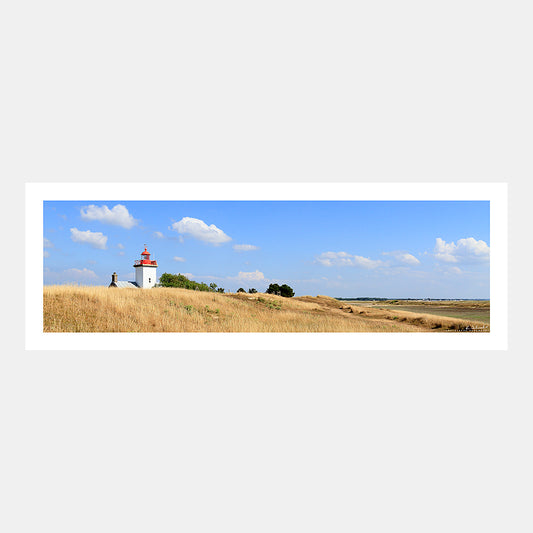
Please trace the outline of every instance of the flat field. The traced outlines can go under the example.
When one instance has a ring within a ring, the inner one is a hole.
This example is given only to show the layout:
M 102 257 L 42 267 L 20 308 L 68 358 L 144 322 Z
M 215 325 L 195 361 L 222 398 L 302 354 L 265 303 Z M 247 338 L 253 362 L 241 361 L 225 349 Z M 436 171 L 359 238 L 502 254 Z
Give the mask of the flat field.
M 327 296 L 307 296 L 286 298 L 260 293 L 255 294 L 237 293 L 224 294 L 173 288 L 156 288 L 148 290 L 56 285 L 44 287 L 43 296 L 44 332 L 301 332 L 305 333 L 320 332 L 488 332 L 488 322 L 461 317 L 452 317 L 435 314 L 430 306 L 409 310 L 357 303 L 342 302 Z
M 484 300 L 447 300 L 443 301 L 407 300 L 392 300 L 385 302 L 381 301 L 361 302 L 350 302 L 357 305 L 375 308 L 396 309 L 419 313 L 424 313 L 476 321 L 480 321 L 486 324 L 490 324 L 490 301 Z

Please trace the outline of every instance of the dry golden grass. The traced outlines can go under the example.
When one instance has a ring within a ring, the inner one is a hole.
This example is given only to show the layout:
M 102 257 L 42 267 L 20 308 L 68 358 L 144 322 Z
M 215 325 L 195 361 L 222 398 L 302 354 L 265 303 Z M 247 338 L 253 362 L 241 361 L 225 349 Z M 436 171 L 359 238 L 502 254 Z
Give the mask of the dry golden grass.
M 226 294 L 203 292 L 172 288 L 158 288 L 149 290 L 129 289 L 110 289 L 106 287 L 60 286 L 44 286 L 44 332 L 305 332 L 411 332 L 449 330 L 461 330 L 469 326 L 474 329 L 486 327 L 483 323 L 404 311 L 376 309 L 347 305 L 327 296 L 284 298 L 261 293 L 253 294 Z

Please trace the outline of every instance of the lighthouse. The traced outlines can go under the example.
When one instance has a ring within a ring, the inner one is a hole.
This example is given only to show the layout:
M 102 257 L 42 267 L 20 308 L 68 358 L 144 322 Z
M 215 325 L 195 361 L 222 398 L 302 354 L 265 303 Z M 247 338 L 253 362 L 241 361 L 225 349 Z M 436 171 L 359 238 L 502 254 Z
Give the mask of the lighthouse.
M 157 261 L 150 259 L 150 254 L 147 250 L 146 244 L 145 248 L 141 255 L 141 259 L 134 262 L 135 274 L 135 281 L 138 287 L 145 289 L 151 288 L 155 286 L 156 281 Z

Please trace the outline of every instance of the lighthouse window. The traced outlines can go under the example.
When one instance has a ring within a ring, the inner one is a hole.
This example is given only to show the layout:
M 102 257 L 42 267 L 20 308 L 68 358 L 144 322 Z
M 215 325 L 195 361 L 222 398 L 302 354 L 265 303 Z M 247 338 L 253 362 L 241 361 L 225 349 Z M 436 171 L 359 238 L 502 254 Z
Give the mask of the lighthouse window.
M 148 281 L 149 281 L 150 284 L 151 282 L 151 278 L 150 277 Z

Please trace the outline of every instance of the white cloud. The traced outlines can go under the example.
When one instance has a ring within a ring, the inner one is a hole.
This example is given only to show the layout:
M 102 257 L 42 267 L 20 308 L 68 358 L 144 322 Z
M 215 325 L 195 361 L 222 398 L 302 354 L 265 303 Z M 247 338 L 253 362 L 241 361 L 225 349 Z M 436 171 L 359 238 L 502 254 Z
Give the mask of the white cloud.
M 89 230 L 85 231 L 81 231 L 76 228 L 70 228 L 71 236 L 72 241 L 85 244 L 88 244 L 94 248 L 101 249 L 106 249 L 106 245 L 108 237 L 100 232 L 92 232 Z
M 486 242 L 469 237 L 457 240 L 457 244 L 453 242 L 448 243 L 440 238 L 436 238 L 436 242 L 434 250 L 434 256 L 439 261 L 449 263 L 461 263 L 484 262 L 488 261 L 490 257 L 490 249 Z
M 122 250 L 123 249 L 125 248 L 124 245 L 123 246 L 120 242 L 119 244 L 118 242 L 117 247 Z
M 415 265 L 420 264 L 420 261 L 413 255 L 403 251 L 393 251 L 391 252 L 383 252 L 383 255 L 390 256 L 394 258 L 398 262 L 404 264 L 411 265 Z
M 237 277 L 236 278 L 237 280 L 242 281 L 260 281 L 265 280 L 265 277 L 263 273 L 257 270 L 254 272 L 239 272 Z
M 253 272 L 240 272 L 235 276 L 225 276 L 225 277 L 213 275 L 203 274 L 198 275 L 191 273 L 182 273 L 190 279 L 196 279 L 202 281 L 232 282 L 242 282 L 273 281 L 266 278 L 262 272 L 257 270 Z
M 77 268 L 72 268 L 61 271 L 52 271 L 46 268 L 44 271 L 44 280 L 48 283 L 55 283 L 59 284 L 63 283 L 84 282 L 94 281 L 98 279 L 98 275 L 93 271 L 86 268 L 81 269 Z
M 369 269 L 378 268 L 376 267 L 386 266 L 386 263 L 380 260 L 373 260 L 361 256 L 353 255 L 353 265 L 358 266 Z
M 197 275 L 193 273 L 188 273 L 184 272 L 186 273 L 180 273 L 190 279 L 196 279 L 202 281 L 208 280 L 212 280 L 223 281 L 230 278 L 219 277 L 221 276 L 207 275 Z
M 351 255 L 345 252 L 324 252 L 315 258 L 317 262 L 325 266 L 344 265 L 351 265 Z
M 200 219 L 185 217 L 178 222 L 173 223 L 170 228 L 181 235 L 189 235 L 194 238 L 211 244 L 218 245 L 229 241 L 232 239 L 220 229 L 213 224 L 208 225 Z
M 340 252 L 325 252 L 315 257 L 315 261 L 325 266 L 353 266 L 368 269 L 373 269 L 379 267 L 386 266 L 386 263 L 380 260 L 373 260 L 362 256 L 354 255 L 342 251 Z
M 54 246 L 52 242 L 48 239 L 47 238 L 43 238 L 43 248 L 53 248 Z M 43 257 L 46 258 L 50 257 L 50 252 L 49 252 L 46 250 L 44 250 L 43 253 Z
M 254 245 L 248 244 L 237 244 L 233 246 L 233 249 L 239 252 L 246 251 L 250 251 L 257 250 L 260 248 L 259 247 Z
M 186 261 L 185 258 L 176 256 L 172 259 L 174 259 L 174 261 L 180 262 L 184 262 Z
M 117 225 L 129 230 L 139 222 L 129 213 L 127 208 L 124 205 L 118 204 L 111 209 L 104 205 L 100 207 L 94 205 L 90 205 L 80 209 L 81 219 L 93 221 L 96 220 L 106 224 Z
M 75 268 L 69 268 L 71 269 L 64 270 L 63 273 L 67 278 L 72 279 L 94 279 L 98 278 L 97 274 L 93 271 L 86 268 L 81 269 Z
M 162 239 L 164 238 L 164 234 L 163 233 L 159 231 L 155 231 L 154 233 L 153 231 L 153 236 L 158 239 Z

